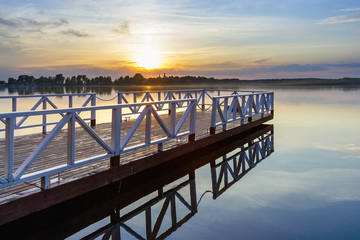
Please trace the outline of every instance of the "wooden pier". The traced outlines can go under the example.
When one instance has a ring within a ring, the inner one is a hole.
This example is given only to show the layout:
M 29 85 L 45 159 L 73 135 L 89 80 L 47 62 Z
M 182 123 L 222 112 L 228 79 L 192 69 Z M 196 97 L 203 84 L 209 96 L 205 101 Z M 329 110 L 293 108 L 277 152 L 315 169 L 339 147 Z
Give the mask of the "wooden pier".
M 273 118 L 273 92 L 250 92 L 220 91 L 212 92 L 205 90 L 184 90 L 182 91 L 134 92 L 118 93 L 117 105 L 94 106 L 89 107 L 85 105 L 91 102 L 95 105 L 95 96 L 91 95 L 82 107 L 61 109 L 52 103 L 53 110 L 35 109 L 45 102 L 49 102 L 49 97 L 43 96 L 30 111 L 5 113 L 0 114 L 0 120 L 4 123 L 5 138 L 0 141 L 1 162 L 0 169 L 0 225 L 5 223 L 81 195 L 150 168 L 236 135 L 265 123 Z M 16 136 L 17 129 L 28 128 L 40 127 L 42 132 Z M 96 124 L 96 118 L 100 115 L 108 115 L 109 121 Z M 41 123 L 23 124 L 32 117 L 40 119 Z M 88 124 L 84 119 L 91 120 Z M 54 122 L 47 122 L 50 118 Z
M 189 220 L 193 216 L 204 209 L 198 209 L 202 197 L 205 193 L 212 194 L 214 199 L 223 194 L 271 154 L 274 150 L 274 137 L 272 125 L 262 125 L 252 129 L 196 151 L 171 160 L 165 163 L 113 183 L 42 211 L 14 221 L 0 227 L 1 236 L 11 236 L 15 239 L 65 239 L 94 224 L 106 218 L 110 218 L 110 223 L 93 228 L 87 236 L 78 236 L 87 239 L 91 239 L 95 237 L 105 239 L 118 239 L 119 233 L 127 232 L 139 239 L 147 239 L 144 235 L 139 232 L 139 227 L 134 228 L 130 221 L 134 219 L 142 223 L 146 233 L 154 239 L 161 239 L 175 231 Z M 207 180 L 212 183 L 212 187 L 203 192 L 198 192 L 195 185 L 197 178 L 197 169 L 206 165 L 211 177 Z M 166 225 L 164 219 L 169 218 L 175 219 L 171 225 L 159 232 L 159 226 Z M 145 214 L 150 214 L 157 223 L 157 227 L 147 228 L 145 227 L 153 225 L 147 222 L 152 218 L 145 218 Z M 152 208 L 167 209 L 166 213 L 156 215 Z M 189 210 L 187 216 L 179 210 L 182 203 Z M 147 197 L 147 202 L 140 201 Z M 16 231 L 21 226 L 22 231 Z M 168 204 L 175 200 L 175 204 Z M 182 202 L 178 198 L 182 196 Z

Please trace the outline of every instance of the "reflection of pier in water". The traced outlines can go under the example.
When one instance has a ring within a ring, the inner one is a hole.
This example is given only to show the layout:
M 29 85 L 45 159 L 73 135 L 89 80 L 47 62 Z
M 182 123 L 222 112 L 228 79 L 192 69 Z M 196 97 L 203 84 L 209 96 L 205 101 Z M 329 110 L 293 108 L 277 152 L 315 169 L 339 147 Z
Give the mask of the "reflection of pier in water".
M 236 182 L 240 180 L 245 174 L 253 168 L 260 162 L 267 157 L 273 152 L 273 134 L 268 135 L 264 134 L 257 139 L 249 142 L 246 147 L 241 145 L 241 149 L 234 154 L 234 152 L 229 158 L 226 153 L 222 158 L 215 160 L 211 162 L 212 190 L 214 200 L 218 197 Z M 228 181 L 230 177 L 232 180 Z
M 131 236 L 135 239 L 164 239 L 189 220 L 197 213 L 199 203 L 202 197 L 197 198 L 195 181 L 196 169 L 209 164 L 212 178 L 212 190 L 214 199 L 223 193 L 260 162 L 273 152 L 273 125 L 262 125 L 241 135 L 208 147 L 184 158 L 178 158 L 122 180 L 109 186 L 63 204 L 46 210 L 42 213 L 37 213 L 22 220 L 18 220 L 3 226 L 0 230 L 2 236 L 9 234 L 26 234 L 26 238 L 38 239 L 40 238 L 63 239 L 68 237 L 72 238 L 95 239 L 122 239 L 126 236 Z M 28 226 L 29 231 L 13 231 L 20 226 Z M 68 208 L 68 213 L 63 210 Z
M 138 239 L 163 239 L 168 236 L 179 227 L 193 216 L 197 211 L 197 201 L 195 183 L 195 169 L 189 173 L 189 179 L 181 183 L 177 186 L 163 193 L 162 187 L 158 191 L 158 196 L 130 212 L 121 217 L 118 210 L 111 217 L 111 223 L 84 238 L 93 239 L 103 235 L 103 239 L 109 239 L 111 235 L 113 239 L 120 239 L 120 231 L 122 229 Z M 226 154 L 219 158 L 215 159 L 210 162 L 211 170 L 213 195 L 214 199 L 223 193 L 259 163 L 273 152 L 273 137 L 272 130 L 262 134 L 256 138 L 241 146 L 232 151 L 230 157 Z M 146 237 L 141 236 L 125 223 L 141 213 L 145 213 L 145 217 Z M 164 219 L 166 213 L 170 213 L 171 223 L 168 229 L 158 236 L 159 231 Z M 161 205 L 160 213 L 158 214 L 154 225 L 152 225 L 152 212 L 151 210 L 154 205 Z M 177 210 L 180 203 L 189 211 L 184 217 L 179 220 Z M 188 202 L 179 192 L 179 190 L 188 186 L 190 192 L 190 196 Z M 229 182 L 229 176 L 233 178 Z
M 195 172 L 189 173 L 189 179 L 183 182 L 177 186 L 165 192 L 164 193 L 162 188 L 158 190 L 158 196 L 143 204 L 137 208 L 122 216 L 120 216 L 120 211 L 117 210 L 111 215 L 109 224 L 97 230 L 91 234 L 85 237 L 85 239 L 95 239 L 96 237 L 103 236 L 102 239 L 110 239 L 110 235 L 114 239 L 120 239 L 121 228 L 123 229 L 133 236 L 138 239 L 163 239 L 168 236 L 179 227 L 190 219 L 197 211 L 195 180 Z M 145 214 L 145 218 L 146 238 L 142 236 L 127 224 L 128 221 L 143 213 Z M 164 219 L 168 209 L 170 209 L 171 221 L 171 226 L 162 233 L 159 232 L 164 222 Z M 177 210 L 179 205 L 183 205 L 189 212 L 183 218 L 179 219 Z M 189 187 L 190 191 L 190 200 L 189 202 L 178 192 L 185 187 Z M 160 213 L 153 213 L 157 211 L 152 209 L 159 204 L 161 207 Z M 156 222 L 152 224 L 152 217 L 156 217 Z

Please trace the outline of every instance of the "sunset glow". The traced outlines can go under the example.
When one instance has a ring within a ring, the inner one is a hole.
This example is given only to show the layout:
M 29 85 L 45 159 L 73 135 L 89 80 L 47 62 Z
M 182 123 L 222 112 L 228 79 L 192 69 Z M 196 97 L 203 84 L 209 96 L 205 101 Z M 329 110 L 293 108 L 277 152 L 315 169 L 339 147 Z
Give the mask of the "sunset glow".
M 61 73 L 66 76 L 85 74 L 91 77 L 102 75 L 117 77 L 141 72 L 144 76 L 164 74 L 173 75 L 189 75 L 222 78 L 236 78 L 245 79 L 318 77 L 323 78 L 360 77 L 360 1 L 314 1 L 260 0 L 255 2 L 242 0 L 218 1 L 165 1 L 161 0 L 149 1 L 145 0 L 133 1 L 75 1 L 65 0 L 44 1 L 2 1 L 0 12 L 0 81 L 26 73 L 37 77 L 53 75 Z
M 147 69 L 148 70 L 155 69 L 161 67 L 160 56 L 159 54 L 154 51 L 144 51 L 146 52 L 142 52 L 138 53 L 138 56 L 136 56 L 135 61 L 138 67 Z

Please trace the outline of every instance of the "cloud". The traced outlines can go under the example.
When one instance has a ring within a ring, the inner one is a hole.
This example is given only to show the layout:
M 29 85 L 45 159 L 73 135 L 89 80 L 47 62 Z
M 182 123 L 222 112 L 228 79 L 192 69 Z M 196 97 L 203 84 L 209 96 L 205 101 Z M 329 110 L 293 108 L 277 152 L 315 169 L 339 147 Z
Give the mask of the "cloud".
M 129 23 L 130 22 L 126 21 L 122 23 L 122 25 L 121 23 L 117 29 L 114 29 L 114 32 L 122 35 L 131 35 L 130 30 Z
M 353 14 L 341 15 L 327 18 L 320 22 L 320 24 L 332 24 L 347 23 L 360 21 L 360 13 L 355 13 Z
M 31 32 L 41 32 L 43 28 L 54 28 L 66 25 L 70 24 L 69 23 L 66 19 L 62 18 L 56 20 L 46 21 L 38 21 L 30 18 L 26 18 L 21 17 L 17 18 L 11 19 L 0 18 L 0 24 L 9 27 L 13 29 L 13 28 L 24 29 Z
M 89 35 L 89 34 L 82 32 L 72 29 L 67 29 L 69 30 L 61 31 L 62 34 L 67 35 L 78 37 L 88 37 Z
M 342 9 L 339 11 L 345 12 L 349 12 L 360 11 L 360 8 L 348 8 L 346 9 Z
M 258 60 L 254 60 L 250 61 L 250 63 L 257 64 L 259 64 L 264 63 L 269 61 L 271 59 L 256 59 Z
M 8 20 L 0 17 L 0 24 L 3 25 L 10 27 L 16 27 L 17 25 L 15 21 Z
M 337 145 L 333 146 L 324 146 L 320 144 L 316 144 L 316 147 L 320 149 L 335 151 L 348 153 L 353 154 L 360 154 L 360 146 L 358 146 L 354 144 Z

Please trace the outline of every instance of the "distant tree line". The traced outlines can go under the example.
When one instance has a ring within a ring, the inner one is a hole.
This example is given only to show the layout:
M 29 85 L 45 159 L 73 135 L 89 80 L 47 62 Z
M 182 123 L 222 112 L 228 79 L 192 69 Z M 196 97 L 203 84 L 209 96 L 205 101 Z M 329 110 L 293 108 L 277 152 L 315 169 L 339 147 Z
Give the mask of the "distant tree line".
M 274 86 L 291 85 L 295 86 L 316 85 L 360 85 L 360 78 L 323 79 L 313 78 L 289 79 L 272 79 L 250 80 L 240 80 L 236 78 L 230 79 L 217 79 L 198 76 L 199 77 L 191 76 L 166 76 L 165 74 L 162 76 L 146 78 L 141 73 L 137 73 L 132 77 L 128 76 L 122 77 L 112 80 L 111 76 L 100 76 L 92 78 L 89 78 L 85 75 L 79 75 L 65 78 L 62 74 L 58 74 L 55 76 L 44 77 L 42 76 L 38 78 L 28 75 L 20 75 L 17 79 L 13 78 L 9 78 L 7 83 L 4 81 L 0 81 L 0 86 L 32 86 L 36 87 L 47 86 L 106 86 L 155 85 L 184 85 L 197 84 L 201 85 L 214 84 L 225 84 L 248 85 L 270 85 Z
M 28 75 L 20 75 L 17 79 L 13 78 L 9 78 L 7 83 L 4 81 L 2 81 L 3 85 L 14 86 L 54 86 L 58 85 L 73 86 L 100 85 L 102 86 L 107 85 L 152 85 L 171 85 L 176 84 L 180 85 L 185 84 L 202 84 L 215 83 L 219 81 L 224 82 L 224 81 L 228 82 L 230 81 L 234 83 L 238 82 L 240 79 L 224 79 L 220 80 L 212 78 L 189 76 L 185 76 L 181 77 L 177 76 L 165 76 L 153 78 L 145 78 L 141 73 L 136 73 L 133 77 L 127 76 L 123 77 L 123 76 L 113 80 L 110 76 L 100 76 L 92 78 L 89 78 L 85 75 L 79 75 L 65 78 L 62 74 L 57 74 L 56 76 L 52 76 L 46 77 L 42 76 L 38 78 Z

